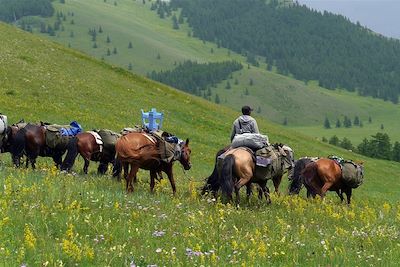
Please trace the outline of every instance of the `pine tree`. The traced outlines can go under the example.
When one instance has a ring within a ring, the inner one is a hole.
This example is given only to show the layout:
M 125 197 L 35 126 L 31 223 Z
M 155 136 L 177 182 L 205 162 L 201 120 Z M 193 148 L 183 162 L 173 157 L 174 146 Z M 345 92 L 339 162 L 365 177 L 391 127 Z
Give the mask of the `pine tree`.
M 215 97 L 215 103 L 218 104 L 220 103 L 220 99 L 218 94 L 216 94 Z
M 229 81 L 227 81 L 227 83 L 225 87 L 225 89 L 231 89 L 231 86 Z
M 259 105 L 256 112 L 259 114 L 261 113 L 261 107 Z
M 329 144 L 331 144 L 337 146 L 338 146 L 339 142 L 340 142 L 339 138 L 335 135 L 333 136 L 329 139 Z
M 158 53 L 156 58 L 159 60 L 161 59 L 160 53 Z
M 73 19 L 72 19 L 70 23 L 72 25 L 76 24 L 75 23 Z
M 286 126 L 288 124 L 288 120 L 286 116 L 283 121 L 283 125 Z
M 107 56 L 110 56 L 111 54 L 111 52 L 109 48 L 107 50 Z
M 359 117 L 357 116 L 355 116 L 353 123 L 353 125 L 359 125 L 360 123 Z
M 118 48 L 114 47 L 113 52 L 113 54 L 117 54 L 117 49 Z
M 239 84 L 239 82 L 237 78 L 235 78 L 234 84 L 237 85 Z
M 396 141 L 393 146 L 392 155 L 392 160 L 399 162 L 400 162 L 400 143 L 397 141 Z
M 250 78 L 249 81 L 249 85 L 252 86 L 254 85 L 254 82 L 252 78 Z
M 358 152 L 359 153 L 366 156 L 370 156 L 371 154 L 370 155 L 371 150 L 370 148 L 370 144 L 367 138 L 364 138 L 362 142 L 357 146 L 357 150 Z
M 212 47 L 210 50 L 211 55 L 212 54 L 214 53 L 214 49 Z
M 101 26 L 99 26 L 99 28 L 98 32 L 101 33 L 103 32 L 103 30 Z
M 95 49 L 99 47 L 97 45 L 96 42 L 93 43 L 93 48 Z
M 70 37 L 73 38 L 74 36 L 74 32 L 72 30 L 70 33 Z
M 380 129 L 383 130 L 384 130 L 384 126 L 385 125 L 381 124 Z
M 341 126 L 341 123 L 339 119 L 337 119 L 335 127 L 338 128 L 342 127 Z
M 128 47 L 130 49 L 132 49 L 133 48 L 132 43 L 133 42 L 129 42 Z
M 173 29 L 178 30 L 179 28 L 178 20 L 175 14 L 172 16 L 173 28 Z
M 348 150 L 353 150 L 354 148 L 350 140 L 346 137 L 344 137 L 342 141 L 340 143 L 340 147 L 341 147 Z
M 323 142 L 327 143 L 328 141 L 328 140 L 324 135 L 321 140 Z
M 112 42 L 111 41 L 110 37 L 108 36 L 107 35 L 106 42 L 108 43 Z
M 247 96 L 250 95 L 248 88 L 245 88 L 245 92 L 243 93 Z
M 325 129 L 331 129 L 330 121 L 329 121 L 328 117 L 325 117 L 324 126 Z
M 372 119 L 371 116 L 369 116 L 368 121 L 370 123 L 372 123 Z
M 132 70 L 133 67 L 131 62 L 130 64 L 129 62 L 128 66 L 128 70 Z

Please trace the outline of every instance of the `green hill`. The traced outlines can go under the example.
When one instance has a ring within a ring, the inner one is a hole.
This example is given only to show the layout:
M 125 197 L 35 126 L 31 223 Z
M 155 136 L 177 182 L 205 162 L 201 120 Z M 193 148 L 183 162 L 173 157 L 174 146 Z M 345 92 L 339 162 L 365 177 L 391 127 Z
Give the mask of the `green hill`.
M 64 4 L 53 2 L 58 13 L 62 12 L 65 21 L 61 18 L 63 30 L 57 31 L 55 36 L 43 35 L 63 44 L 82 51 L 95 57 L 117 65 L 127 70 L 130 63 L 133 72 L 144 75 L 154 70 L 158 71 L 176 68 L 174 63 L 189 60 L 201 62 L 218 62 L 228 60 L 236 60 L 247 66 L 246 58 L 229 51 L 214 44 L 188 36 L 188 32 L 192 31 L 187 24 L 179 24 L 180 30 L 173 30 L 171 18 L 160 19 L 155 11 L 150 11 L 151 3 L 147 2 L 122 0 L 114 1 L 103 1 L 90 0 L 86 1 L 68 1 Z M 227 81 L 223 81 L 215 88 L 211 88 L 212 95 L 208 98 L 214 102 L 217 93 L 222 104 L 238 110 L 244 102 L 252 104 L 261 116 L 277 123 L 282 123 L 286 117 L 289 127 L 295 127 L 296 130 L 317 138 L 328 137 L 336 134 L 341 138 L 348 136 L 354 144 L 360 143 L 362 138 L 370 136 L 380 130 L 380 125 L 385 124 L 384 132 L 388 133 L 392 140 L 400 140 L 400 125 L 395 118 L 400 106 L 370 98 L 361 98 L 355 94 L 324 89 L 311 82 L 306 85 L 302 82 L 266 70 L 264 59 L 259 58 L 260 66 L 249 68 L 245 67 L 240 71 L 234 73 L 229 81 L 231 86 L 231 90 L 225 90 Z M 356 128 L 325 131 L 322 126 L 326 115 L 332 122 L 347 116 L 352 118 L 358 115 L 365 125 L 362 129 Z M 92 36 L 88 34 L 89 29 L 97 29 L 96 42 L 97 48 L 93 48 Z M 46 24 L 53 26 L 56 16 L 52 19 L 46 20 Z M 370 116 L 374 119 L 372 125 L 365 123 Z M 117 50 L 117 54 L 113 54 L 114 46 Z M 109 48 L 111 56 L 106 56 Z M 111 40 L 107 44 L 107 35 Z M 128 48 L 131 41 L 132 49 Z M 98 31 L 101 26 L 102 34 Z M 251 87 L 250 80 L 254 80 Z M 33 31 L 36 33 L 40 27 Z
M 150 264 L 165 265 L 255 265 L 262 263 L 277 265 L 355 265 L 374 264 L 391 265 L 399 259 L 398 238 L 400 212 L 397 192 L 400 164 L 369 159 L 325 144 L 257 117 L 261 131 L 268 134 L 272 142 L 285 142 L 295 149 L 296 156 L 337 154 L 349 158 L 365 161 L 366 183 L 354 192 L 352 206 L 338 205 L 338 198 L 331 192 L 325 202 L 288 197 L 283 186 L 283 196 L 273 196 L 271 207 L 254 199 L 238 209 L 213 203 L 211 199 L 199 197 L 196 189 L 212 170 L 215 151 L 228 143 L 231 123 L 238 113 L 230 109 L 178 91 L 46 40 L 0 23 L 0 96 L 1 112 L 7 114 L 11 123 L 22 117 L 29 121 L 46 121 L 61 123 L 78 120 L 86 130 L 94 128 L 108 128 L 116 130 L 139 122 L 139 110 L 155 107 L 165 113 L 165 129 L 181 137 L 191 139 L 193 168 L 185 175 L 177 164 L 175 169 L 178 195 L 172 199 L 170 187 L 165 180 L 156 186 L 157 192 L 153 195 L 149 194 L 148 174 L 140 171 L 138 184 L 133 195 L 126 195 L 122 184 L 107 178 L 95 176 L 93 167 L 89 176 L 58 174 L 49 161 L 39 158 L 39 171 L 14 170 L 6 159 L 0 165 L 0 261 L 2 265 L 126 265 L 134 263 L 141 266 Z

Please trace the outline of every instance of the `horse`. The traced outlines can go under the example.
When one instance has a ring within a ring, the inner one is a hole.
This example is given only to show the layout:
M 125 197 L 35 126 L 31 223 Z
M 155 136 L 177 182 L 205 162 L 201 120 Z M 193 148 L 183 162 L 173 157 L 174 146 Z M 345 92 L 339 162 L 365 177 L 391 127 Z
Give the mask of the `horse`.
M 35 169 L 36 160 L 38 156 L 47 157 L 52 157 L 55 164 L 57 168 L 61 167 L 62 161 L 62 156 L 66 150 L 66 145 L 61 144 L 51 149 L 46 143 L 46 127 L 42 122 L 40 125 L 28 123 L 25 127 L 19 130 L 16 134 L 15 138 L 15 142 L 11 149 L 11 153 L 13 158 L 13 162 L 16 167 L 20 167 L 20 158 L 23 154 L 25 152 L 28 159 L 26 166 L 27 168 L 30 162 L 33 169 Z
M 86 132 L 78 134 L 70 140 L 67 146 L 67 153 L 61 167 L 61 170 L 66 171 L 70 171 L 73 166 L 77 156 L 80 154 L 84 160 L 83 172 L 87 175 L 90 161 L 100 162 L 98 168 L 98 174 L 105 174 L 108 168 L 108 164 L 111 163 L 114 165 L 116 152 L 115 149 L 115 143 L 111 143 L 105 142 L 103 137 L 101 137 L 103 144 L 101 145 L 97 143 L 94 135 L 90 132 Z M 119 135 L 115 134 L 116 138 L 114 139 L 116 140 Z M 106 130 L 102 130 L 98 132 L 105 131 Z
M 292 156 L 281 152 L 283 145 L 281 144 L 276 144 L 273 146 L 277 157 L 266 167 L 256 166 L 254 154 L 250 149 L 243 147 L 235 148 L 227 150 L 223 155 L 223 158 L 219 157 L 217 163 L 217 167 L 219 174 L 218 185 L 215 187 L 220 187 L 223 194 L 227 197 L 229 201 L 232 200 L 232 194 L 235 190 L 237 205 L 240 201 L 239 190 L 243 185 L 247 185 L 247 195 L 249 195 L 251 191 L 250 186 L 251 183 L 257 183 L 260 187 L 261 191 L 265 196 L 267 203 L 271 203 L 267 181 L 272 178 L 275 188 L 275 192 L 279 192 L 279 187 L 283 174 L 292 167 L 292 164 L 286 164 L 286 160 L 290 159 L 291 163 L 293 160 Z M 260 193 L 258 197 L 262 197 Z M 292 151 L 288 146 L 287 148 Z
M 304 177 L 302 176 L 302 172 L 307 165 L 308 164 L 317 160 L 318 158 L 307 157 L 303 157 L 295 161 L 295 162 L 293 170 L 293 174 L 289 181 L 289 194 L 292 195 L 299 194 L 304 184 Z M 307 190 L 307 196 L 309 196 L 310 192 L 311 191 Z
M 170 182 L 174 196 L 176 193 L 176 187 L 173 174 L 173 165 L 174 161 L 179 161 L 185 170 L 189 170 L 191 168 L 191 164 L 190 160 L 191 150 L 189 146 L 189 139 L 177 145 L 179 150 L 172 160 L 168 161 L 162 160 L 159 149 L 159 142 L 164 142 L 160 140 L 155 141 L 148 133 L 133 132 L 119 138 L 116 144 L 117 161 L 120 161 L 124 170 L 124 177 L 126 181 L 126 191 L 129 193 L 133 192 L 134 187 L 133 186 L 132 181 L 136 182 L 137 178 L 137 173 L 139 169 L 150 170 L 150 188 L 151 192 L 154 192 L 155 180 L 157 177 L 157 173 L 162 171 L 166 173 Z
M 318 194 L 321 198 L 325 197 L 327 191 L 335 191 L 340 198 L 342 203 L 344 199 L 343 194 L 345 192 L 347 199 L 347 204 L 350 204 L 351 200 L 352 191 L 353 187 L 351 186 L 343 179 L 342 170 L 338 163 L 331 159 L 325 158 L 321 158 L 314 162 L 309 163 L 304 169 L 301 174 L 304 178 L 304 183 L 309 191 L 309 194 L 314 197 Z M 361 174 L 363 177 L 363 169 L 362 164 L 356 164 L 361 170 Z

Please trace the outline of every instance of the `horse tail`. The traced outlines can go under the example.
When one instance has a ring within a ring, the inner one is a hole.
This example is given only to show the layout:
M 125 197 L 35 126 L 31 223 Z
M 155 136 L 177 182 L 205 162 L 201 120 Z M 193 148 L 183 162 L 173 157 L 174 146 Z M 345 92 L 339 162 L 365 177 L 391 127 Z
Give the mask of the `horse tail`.
M 113 167 L 112 174 L 113 172 L 113 177 L 118 179 L 119 181 L 120 179 L 120 175 L 122 171 L 122 164 L 121 160 L 117 157 L 116 156 L 113 162 Z
M 301 177 L 302 175 L 304 178 L 304 183 L 307 184 L 307 180 L 311 180 L 318 176 L 317 169 L 317 164 L 314 162 L 310 162 L 312 163 L 307 164 L 301 173 Z
M 308 159 L 300 159 L 295 162 L 295 164 L 293 170 L 293 174 L 289 182 L 289 194 L 291 195 L 295 194 L 299 194 L 304 182 L 304 178 L 302 174 L 302 172 L 306 165 L 312 161 Z
M 26 134 L 27 130 L 24 128 L 23 128 L 19 130 L 18 131 L 15 136 L 14 139 L 13 143 L 10 149 L 11 155 L 12 153 L 12 158 L 14 163 L 18 168 L 19 164 L 19 161 L 23 154 L 24 150 L 26 146 Z
M 74 137 L 70 139 L 67 145 L 67 153 L 63 162 L 61 166 L 61 170 L 65 170 L 67 171 L 71 170 L 74 164 L 76 158 L 78 154 L 78 146 L 77 141 L 78 143 L 78 138 L 76 137 Z
M 233 194 L 235 184 L 234 181 L 233 173 L 233 169 L 235 162 L 234 156 L 232 155 L 227 155 L 223 161 L 223 163 L 221 171 L 221 182 L 220 180 L 222 193 L 231 198 L 232 192 Z
M 206 179 L 206 184 L 203 186 L 201 194 L 203 195 L 206 193 L 211 191 L 211 192 L 215 194 L 219 190 L 220 186 L 219 180 L 218 177 L 218 167 L 217 169 L 218 158 L 219 156 L 226 152 L 229 147 L 229 146 L 218 151 L 215 158 L 215 163 L 213 171 L 209 177 L 207 178 Z

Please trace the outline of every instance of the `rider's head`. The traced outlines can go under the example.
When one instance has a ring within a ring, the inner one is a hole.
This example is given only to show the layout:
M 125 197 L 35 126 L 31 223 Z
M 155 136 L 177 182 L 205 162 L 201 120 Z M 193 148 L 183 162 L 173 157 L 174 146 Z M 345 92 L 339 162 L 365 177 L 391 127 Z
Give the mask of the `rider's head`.
M 243 106 L 242 109 L 242 114 L 245 115 L 250 115 L 252 110 L 253 110 L 251 107 L 246 105 L 247 106 Z

